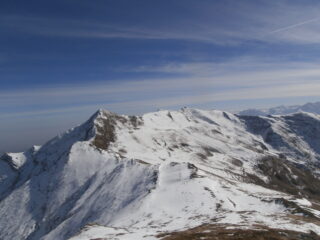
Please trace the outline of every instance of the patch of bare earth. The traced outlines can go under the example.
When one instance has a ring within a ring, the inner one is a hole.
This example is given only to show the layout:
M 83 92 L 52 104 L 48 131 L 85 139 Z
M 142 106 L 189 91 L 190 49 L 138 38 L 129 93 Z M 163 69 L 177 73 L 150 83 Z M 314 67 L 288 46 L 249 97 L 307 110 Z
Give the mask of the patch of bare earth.
M 157 236 L 159 238 L 165 240 L 224 240 L 320 240 L 320 238 L 315 232 L 305 233 L 292 231 L 277 229 L 273 229 L 262 226 L 255 226 L 255 229 L 244 229 L 228 228 L 228 226 L 218 225 L 204 225 L 183 231 L 170 233 L 164 233 Z

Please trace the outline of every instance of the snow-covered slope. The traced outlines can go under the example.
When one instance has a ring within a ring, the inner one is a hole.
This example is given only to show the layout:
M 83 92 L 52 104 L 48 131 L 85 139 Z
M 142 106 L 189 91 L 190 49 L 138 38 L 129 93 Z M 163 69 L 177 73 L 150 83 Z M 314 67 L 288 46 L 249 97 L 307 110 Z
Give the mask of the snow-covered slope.
M 146 114 L 141 117 L 119 115 L 103 110 L 98 111 L 85 123 L 50 141 L 42 147 L 35 147 L 24 153 L 7 153 L 0 158 L 0 239 L 73 239 L 154 239 L 161 238 L 170 239 L 171 233 L 201 226 L 219 226 L 219 229 L 273 229 L 273 231 L 293 231 L 298 234 L 313 232 L 312 237 L 320 233 L 320 186 L 319 173 L 320 151 L 320 115 L 302 113 L 284 116 L 262 117 L 239 116 L 220 111 L 207 111 L 185 108 L 179 111 L 162 111 Z M 203 232 L 209 229 L 201 228 Z
M 272 108 L 266 109 L 250 109 L 244 110 L 239 112 L 239 115 L 256 116 L 278 115 L 282 115 L 295 113 L 302 112 L 307 112 L 311 113 L 320 114 L 320 102 L 317 102 L 313 103 L 307 103 L 303 105 L 284 106 L 280 106 Z

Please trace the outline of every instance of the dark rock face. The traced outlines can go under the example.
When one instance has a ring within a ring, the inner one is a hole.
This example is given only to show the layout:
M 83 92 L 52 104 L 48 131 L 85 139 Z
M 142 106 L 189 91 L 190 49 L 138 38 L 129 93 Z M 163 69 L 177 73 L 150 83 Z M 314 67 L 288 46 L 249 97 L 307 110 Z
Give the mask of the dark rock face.
M 106 119 L 102 119 L 100 120 L 102 124 L 96 126 L 96 135 L 93 141 L 93 145 L 100 149 L 107 150 L 111 142 L 114 142 L 116 138 L 115 133 L 115 126 L 114 126 L 116 123 L 114 119 L 109 117 Z
M 117 124 L 123 124 L 130 128 L 136 129 L 143 124 L 141 117 L 133 116 L 124 117 L 111 112 L 101 110 L 95 115 L 94 116 L 94 120 L 95 136 L 93 141 L 93 145 L 99 149 L 103 150 L 107 150 L 109 146 L 111 143 L 116 141 L 116 132 L 115 127 L 116 129 Z

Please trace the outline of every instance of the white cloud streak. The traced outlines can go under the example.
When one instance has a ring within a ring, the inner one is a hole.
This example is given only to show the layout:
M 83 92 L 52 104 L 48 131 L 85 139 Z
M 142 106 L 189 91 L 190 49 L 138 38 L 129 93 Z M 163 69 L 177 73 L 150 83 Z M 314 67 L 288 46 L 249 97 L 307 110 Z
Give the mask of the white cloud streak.
M 310 20 L 309 20 L 298 23 L 288 26 L 275 30 L 272 31 L 268 34 L 271 34 L 285 31 L 298 27 L 308 24 L 316 22 L 319 22 L 320 20 L 320 18 L 315 18 Z
M 151 25 L 147 21 L 144 23 L 112 23 L 92 19 L 88 20 L 70 19 L 56 19 L 15 16 L 2 16 L 1 26 L 31 34 L 50 36 L 81 38 L 110 39 L 116 38 L 129 39 L 135 39 L 184 40 L 211 43 L 222 45 L 231 45 L 240 44 L 246 41 L 255 40 L 266 42 L 286 42 L 302 44 L 319 43 L 319 16 L 320 4 L 315 3 L 311 5 L 306 4 L 302 7 L 294 2 L 289 4 L 285 1 L 269 2 L 265 1 L 264 4 L 254 4 L 250 1 L 243 1 L 239 2 L 235 2 L 228 8 L 226 4 L 223 8 L 216 5 L 220 3 L 207 4 L 199 2 L 196 8 L 188 10 L 194 15 L 190 16 L 184 16 L 177 14 L 173 14 L 170 20 L 171 24 L 155 23 Z
M 19 91 L 0 91 L 0 109 L 10 109 L 10 111 L 4 111 L 0 118 L 37 114 L 47 114 L 68 111 L 81 111 L 81 109 L 90 109 L 94 110 L 100 107 L 105 107 L 118 112 L 143 112 L 160 108 L 172 108 L 183 105 L 201 105 L 211 102 L 232 101 L 248 99 L 262 99 L 313 96 L 318 96 L 320 89 L 320 71 L 316 63 L 291 63 L 265 62 L 258 59 L 245 60 L 241 59 L 220 64 L 207 62 L 199 63 L 172 64 L 159 66 L 150 66 L 136 67 L 135 71 L 148 71 L 178 73 L 182 72 L 187 73 L 182 77 L 174 77 L 159 79 L 146 79 L 142 80 L 113 82 L 94 82 L 84 85 L 65 85 Z M 12 111 L 19 108 L 31 109 L 23 112 Z

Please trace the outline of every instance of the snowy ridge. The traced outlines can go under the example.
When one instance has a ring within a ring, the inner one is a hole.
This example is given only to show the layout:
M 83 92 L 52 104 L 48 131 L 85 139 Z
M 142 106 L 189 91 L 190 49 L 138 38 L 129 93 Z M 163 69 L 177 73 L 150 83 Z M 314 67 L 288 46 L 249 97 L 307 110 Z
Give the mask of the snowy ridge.
M 140 116 L 122 116 L 101 109 L 85 123 L 50 141 L 41 147 L 35 147 L 24 153 L 6 154 L 0 158 L 0 239 L 85 239 L 156 239 L 176 231 L 189 229 L 206 224 L 222 226 L 226 229 L 251 229 L 264 227 L 309 233 L 320 234 L 320 187 L 319 172 L 320 150 L 320 115 L 303 113 L 281 116 L 258 117 L 252 116 L 239 116 L 229 113 L 215 110 L 211 111 L 185 108 L 179 111 L 161 111 Z

